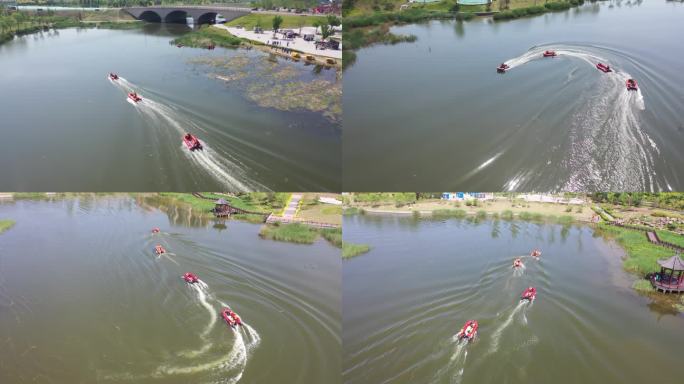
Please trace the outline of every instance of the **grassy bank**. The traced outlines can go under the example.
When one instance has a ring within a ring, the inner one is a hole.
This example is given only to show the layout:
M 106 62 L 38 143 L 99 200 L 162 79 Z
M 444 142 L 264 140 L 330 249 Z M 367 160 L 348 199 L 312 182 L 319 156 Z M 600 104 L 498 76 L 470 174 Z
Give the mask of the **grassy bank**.
M 206 48 L 210 46 L 217 46 L 229 48 L 237 47 L 247 41 L 234 36 L 225 30 L 208 26 L 202 26 L 197 30 L 193 31 L 171 41 L 172 44 L 181 45 L 198 48 Z
M 370 248 L 368 245 L 363 244 L 359 244 L 344 242 L 342 246 L 342 259 L 348 259 L 369 252 Z
M 226 23 L 227 26 L 235 27 L 240 26 L 251 31 L 255 26 L 259 26 L 265 30 L 272 30 L 272 22 L 274 15 L 264 14 L 257 14 L 253 13 L 238 18 Z M 321 16 L 297 15 L 286 15 L 284 14 L 279 16 L 281 16 L 283 20 L 280 29 L 294 29 L 306 26 L 312 26 L 319 22 L 325 21 L 325 17 Z
M 645 275 L 659 270 L 657 263 L 658 259 L 671 257 L 675 251 L 659 246 L 655 245 L 649 242 L 644 232 L 613 226 L 601 222 L 598 226 L 598 233 L 613 239 L 625 249 L 627 256 L 623 263 L 624 268 L 628 271 L 641 275 Z
M 321 229 L 308 226 L 300 223 L 284 224 L 275 223 L 275 224 L 264 225 L 258 235 L 265 239 L 302 244 L 312 244 L 320 237 L 322 237 L 334 246 L 338 247 L 342 246 L 342 232 L 341 228 L 331 228 Z
M 563 11 L 583 4 L 585 0 L 568 0 L 570 1 L 545 3 L 544 5 L 522 7 L 503 11 L 497 13 L 493 15 L 494 20 L 504 20 L 515 19 L 523 17 L 540 15 L 547 12 L 558 11 Z
M 237 208 L 257 212 L 269 213 L 282 209 L 290 194 L 288 193 L 264 193 L 258 192 L 233 195 L 220 195 L 211 193 L 203 192 L 203 196 L 212 200 L 203 199 L 195 196 L 189 193 L 181 193 L 163 192 L 158 195 L 170 199 L 176 202 L 186 204 L 196 209 L 208 212 L 215 207 L 215 201 L 219 199 L 224 199 L 231 205 Z M 247 218 L 254 215 L 235 215 L 236 218 L 243 217 Z
M 6 231 L 13 227 L 15 225 L 15 221 L 11 220 L 5 219 L 4 220 L 0 220 L 0 234 L 1 234 Z
M 347 0 L 344 4 L 343 11 L 345 16 L 343 22 L 345 33 L 343 44 L 343 69 L 353 64 L 356 59 L 355 51 L 360 48 L 376 44 L 393 44 L 416 41 L 416 36 L 410 35 L 395 35 L 390 32 L 391 26 L 443 19 L 468 20 L 476 17 L 476 12 L 493 12 L 494 20 L 504 20 L 537 15 L 547 12 L 564 10 L 583 4 L 585 0 L 574 0 L 547 2 L 543 5 L 536 5 L 536 1 L 528 0 L 514 0 L 500 4 L 496 1 L 489 5 L 460 5 L 454 0 L 445 0 L 428 4 L 414 3 L 402 11 L 399 7 L 406 2 L 391 0 Z
M 78 12 L 74 11 L 37 13 L 24 11 L 0 14 L 0 44 L 11 40 L 16 36 L 21 36 L 51 29 L 60 29 L 76 27 L 85 28 L 130 29 L 141 27 L 144 23 L 135 20 L 131 17 L 120 14 L 118 11 L 96 12 Z

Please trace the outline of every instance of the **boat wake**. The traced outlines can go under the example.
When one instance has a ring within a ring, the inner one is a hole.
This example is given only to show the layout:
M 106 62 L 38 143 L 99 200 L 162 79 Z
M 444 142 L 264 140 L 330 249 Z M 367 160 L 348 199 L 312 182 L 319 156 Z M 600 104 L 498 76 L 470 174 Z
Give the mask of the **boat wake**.
M 658 190 L 664 187 L 654 179 L 656 158 L 661 154 L 658 146 L 642 127 L 639 116 L 646 108 L 641 88 L 636 91 L 627 91 L 625 84 L 632 76 L 614 63 L 622 60 L 611 60 L 601 55 L 614 57 L 616 53 L 595 47 L 556 45 L 535 47 L 518 57 L 505 61 L 512 71 L 536 60 L 549 62 L 570 58 L 594 67 L 599 63 L 609 64 L 614 72 L 606 73 L 596 71 L 594 85 L 575 100 L 579 103 L 569 114 L 568 142 L 559 167 L 553 167 L 563 175 L 563 181 L 554 188 L 565 191 L 608 190 Z M 543 171 L 522 171 L 509 179 L 503 186 L 508 190 L 523 188 L 532 178 L 547 177 Z M 558 56 L 554 58 L 543 58 L 541 53 L 550 48 L 555 50 Z M 540 152 L 539 157 L 550 157 Z M 567 76 L 575 76 L 573 71 Z M 553 177 L 558 180 L 558 173 Z
M 201 168 L 229 190 L 234 191 L 268 191 L 265 186 L 248 178 L 244 166 L 236 159 L 228 158 L 229 154 L 222 155 L 210 147 L 206 142 L 202 140 L 203 150 L 190 151 L 181 144 L 181 150 L 192 162 L 196 167 Z M 174 128 L 179 135 L 179 142 L 187 131 L 201 131 L 201 128 L 178 112 L 170 107 L 147 97 L 143 95 L 143 100 L 136 103 L 127 98 L 128 102 L 136 106 L 139 113 L 146 118 L 157 123 L 161 126 L 169 126 Z M 109 80 L 125 93 L 141 89 L 120 76 L 118 81 Z
M 229 307 L 225 302 L 215 299 L 209 292 L 207 284 L 201 280 L 197 283 L 189 285 L 195 293 L 200 303 L 207 311 L 209 315 L 209 321 L 200 334 L 203 344 L 199 349 L 182 351 L 176 355 L 183 359 L 196 359 L 213 351 L 211 360 L 190 364 L 164 364 L 157 367 L 152 373 L 143 375 L 135 375 L 130 373 L 110 375 L 99 375 L 103 380 L 126 381 L 138 381 L 151 378 L 162 379 L 172 376 L 191 375 L 206 372 L 216 372 L 212 378 L 217 383 L 235 384 L 239 382 L 242 377 L 251 353 L 260 344 L 260 337 L 257 331 L 244 321 L 241 326 L 234 328 L 225 326 L 231 330 L 233 338 L 231 347 L 227 354 L 219 352 L 223 345 L 215 346 L 211 339 L 211 335 L 218 321 L 218 309 L 224 307 Z M 225 329 L 221 329 L 221 333 L 225 333 Z
M 500 339 L 504 331 L 512 324 L 514 319 L 517 315 L 523 311 L 526 306 L 525 302 L 520 301 L 510 312 L 506 319 L 504 321 L 492 334 L 492 339 L 490 347 L 487 354 L 492 354 L 498 351 Z
M 451 343 L 455 344 L 453 348 L 453 352 L 449 358 L 448 363 L 437 371 L 434 378 L 435 381 L 442 381 L 446 377 L 450 379 L 449 382 L 456 384 L 460 383 L 465 369 L 465 365 L 468 353 L 467 348 L 469 342 L 458 338 L 455 334 L 451 339 Z

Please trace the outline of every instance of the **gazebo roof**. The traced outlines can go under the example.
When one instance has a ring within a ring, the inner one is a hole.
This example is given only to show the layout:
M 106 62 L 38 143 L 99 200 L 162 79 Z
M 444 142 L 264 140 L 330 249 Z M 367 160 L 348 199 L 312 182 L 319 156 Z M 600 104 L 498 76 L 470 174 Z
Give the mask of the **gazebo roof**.
M 680 255 L 675 255 L 667 259 L 664 259 L 658 260 L 658 264 L 662 267 L 669 269 L 671 269 L 677 271 L 684 271 L 684 263 L 679 256 Z
M 219 199 L 215 202 L 215 204 L 220 205 L 227 205 L 228 203 L 225 199 L 221 198 Z

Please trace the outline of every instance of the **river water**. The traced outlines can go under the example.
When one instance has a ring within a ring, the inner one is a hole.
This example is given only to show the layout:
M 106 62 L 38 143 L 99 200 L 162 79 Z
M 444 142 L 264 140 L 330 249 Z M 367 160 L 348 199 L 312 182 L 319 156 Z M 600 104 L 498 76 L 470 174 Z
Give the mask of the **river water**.
M 340 383 L 341 351 L 340 290 L 340 251 L 322 240 L 312 245 L 298 245 L 259 239 L 259 225 L 197 217 L 191 211 L 136 197 L 101 197 L 43 201 L 22 201 L 0 205 L 0 217 L 14 219 L 17 225 L 0 236 L 0 383 L 111 383 L 250 383 L 303 382 Z M 218 312 L 228 305 L 240 315 L 247 326 L 235 331 L 227 326 Z M 203 284 L 189 286 L 180 276 L 188 270 L 198 275 Z M 159 243 L 169 252 L 159 257 L 154 254 L 154 246 Z M 152 227 L 161 227 L 160 234 L 151 234 Z
M 345 190 L 422 190 L 427 189 L 528 190 L 682 190 L 684 183 L 680 170 L 684 164 L 684 127 L 682 55 L 677 35 L 684 33 L 684 3 L 656 0 L 648 1 L 606 1 L 591 3 L 568 11 L 503 22 L 481 17 L 468 22 L 438 21 L 392 28 L 393 33 L 418 36 L 416 44 L 379 45 L 359 50 L 357 62 L 346 71 L 344 89 L 345 132 L 343 153 Z M 639 92 L 627 92 L 624 80 L 634 77 L 640 86 Z M 598 62 L 610 64 L 615 71 L 607 75 L 595 68 Z M 512 67 L 503 75 L 494 70 L 503 61 Z M 558 58 L 542 58 L 544 50 L 557 50 Z
M 260 105 L 258 100 L 248 97 L 251 87 L 265 89 L 279 83 L 273 73 L 284 67 L 291 76 L 285 83 L 295 81 L 304 84 L 317 81 L 333 84 L 338 80 L 334 71 L 284 61 L 257 50 L 176 48 L 169 41 L 190 29 L 181 25 L 150 24 L 135 30 L 65 29 L 24 36 L 0 46 L 0 88 L 2 92 L 0 133 L 5 144 L 0 155 L 0 190 L 27 191 L 92 191 L 287 190 L 338 190 L 341 185 L 341 128 L 338 115 L 334 120 L 322 113 L 298 108 L 281 109 Z M 241 82 L 217 80 L 223 68 L 207 67 L 196 62 L 233 59 L 247 61 L 252 77 Z M 183 132 L 192 132 L 205 144 L 205 150 L 191 153 L 182 145 Z M 144 99 L 138 106 L 126 103 L 126 93 L 135 89 Z M 122 75 L 120 82 L 110 82 L 106 77 L 110 71 Z
M 640 297 L 630 288 L 631 278 L 622 270 L 620 257 L 625 254 L 615 244 L 600 237 L 589 226 L 566 226 L 515 221 L 417 220 L 406 217 L 345 216 L 344 235 L 346 241 L 369 244 L 371 252 L 343 262 L 343 331 L 344 349 L 343 376 L 346 383 L 533 383 L 680 382 L 681 347 L 684 342 L 684 317 L 662 312 L 645 297 Z M 479 336 L 471 343 L 457 342 L 454 337 L 464 323 L 471 319 L 479 321 Z M 531 304 L 521 303 L 518 296 L 529 286 L 537 287 L 537 299 Z M 526 268 L 517 272 L 510 267 L 515 257 L 522 257 Z M 538 262 L 526 255 L 535 247 L 542 248 L 542 257 Z

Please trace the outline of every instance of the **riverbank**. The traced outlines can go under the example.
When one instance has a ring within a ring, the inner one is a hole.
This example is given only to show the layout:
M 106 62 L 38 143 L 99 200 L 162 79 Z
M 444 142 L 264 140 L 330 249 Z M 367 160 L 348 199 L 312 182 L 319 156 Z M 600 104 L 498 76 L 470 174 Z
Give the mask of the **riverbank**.
M 497 199 L 482 201 L 477 200 L 461 202 L 456 202 L 433 199 L 421 200 L 404 205 L 391 202 L 361 203 L 356 202 L 348 205 L 345 214 L 352 214 L 356 213 L 412 215 L 416 217 L 422 217 L 438 219 L 473 217 L 479 219 L 491 218 L 496 219 L 511 220 L 516 219 L 528 221 L 542 221 L 562 223 L 588 223 L 592 221 L 593 213 L 587 204 L 577 204 L 573 205 L 553 203 L 531 202 L 513 198 L 515 199 Z
M 317 228 L 299 223 L 283 224 L 277 223 L 271 224 L 265 224 L 259 232 L 259 236 L 263 238 L 278 241 L 305 244 L 312 244 L 321 237 L 337 248 L 341 248 L 343 243 L 341 239 L 342 235 L 342 228 Z
M 173 203 L 187 205 L 197 210 L 210 219 L 214 217 L 212 210 L 215 206 L 215 200 L 223 199 L 233 207 L 254 212 L 263 212 L 263 215 L 253 214 L 233 214 L 229 218 L 254 223 L 263 223 L 268 214 L 282 215 L 291 198 L 292 193 L 272 193 L 254 192 L 236 195 L 209 193 L 194 194 L 180 193 L 159 193 L 159 195 Z M 265 224 L 260 228 L 259 236 L 265 239 L 303 244 L 312 244 L 321 237 L 334 246 L 340 248 L 342 247 L 342 228 L 320 228 L 304 223 L 283 223 L 275 222 L 271 224 Z M 315 221 L 321 223 L 336 225 L 341 222 L 341 212 L 339 207 L 330 207 L 318 201 L 319 194 L 305 193 L 299 201 L 299 207 L 296 211 L 294 219 L 305 221 Z
M 21 36 L 44 31 L 69 28 L 133 29 L 142 27 L 145 23 L 134 19 L 129 15 L 122 13 L 117 10 L 109 10 L 111 11 L 95 12 L 61 11 L 56 12 L 50 11 L 42 13 L 25 11 L 0 14 L 0 24 L 2 28 L 0 31 L 0 44 L 13 40 L 17 36 Z
M 236 48 L 243 47 L 249 49 L 255 48 L 259 50 L 295 61 L 302 61 L 306 63 L 341 68 L 342 64 L 342 50 L 317 50 L 313 42 L 307 42 L 302 39 L 294 39 L 290 45 L 273 45 L 274 39 L 271 33 L 258 34 L 246 29 L 221 25 L 212 25 L 210 26 L 203 26 L 197 29 L 171 41 L 171 43 L 180 47 L 185 46 L 189 47 L 211 49 L 217 46 L 227 48 Z
M 386 2 L 383 9 L 375 3 L 371 4 L 364 0 L 349 1 L 344 11 L 345 35 L 343 53 L 344 67 L 353 64 L 356 59 L 355 51 L 361 48 L 377 44 L 387 44 L 392 45 L 404 42 L 413 42 L 417 40 L 416 35 L 396 35 L 389 31 L 392 26 L 396 26 L 423 22 L 431 20 L 451 20 L 466 21 L 478 17 L 492 17 L 496 22 L 530 16 L 534 16 L 549 12 L 562 11 L 584 4 L 584 0 L 564 0 L 548 2 L 543 5 L 537 6 L 535 2 L 527 0 L 508 1 L 506 5 L 500 4 L 495 1 L 488 5 L 460 5 L 454 0 L 445 0 L 429 4 L 419 3 Z

